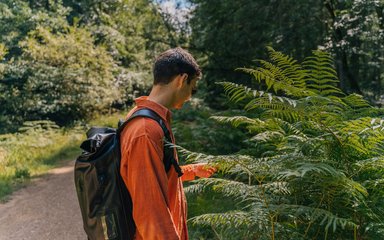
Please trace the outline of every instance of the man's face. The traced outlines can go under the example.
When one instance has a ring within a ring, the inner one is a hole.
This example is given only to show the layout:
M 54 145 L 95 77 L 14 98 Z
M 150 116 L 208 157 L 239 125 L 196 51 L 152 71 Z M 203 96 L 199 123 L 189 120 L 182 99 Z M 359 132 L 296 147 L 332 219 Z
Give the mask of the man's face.
M 183 104 L 191 98 L 192 94 L 196 92 L 197 88 L 197 86 L 196 86 L 198 78 L 196 78 L 192 79 L 190 83 L 188 85 L 188 81 L 186 77 L 183 81 L 181 88 L 178 90 L 180 90 L 178 93 L 178 100 L 176 104 L 175 108 L 178 109 L 182 108 Z

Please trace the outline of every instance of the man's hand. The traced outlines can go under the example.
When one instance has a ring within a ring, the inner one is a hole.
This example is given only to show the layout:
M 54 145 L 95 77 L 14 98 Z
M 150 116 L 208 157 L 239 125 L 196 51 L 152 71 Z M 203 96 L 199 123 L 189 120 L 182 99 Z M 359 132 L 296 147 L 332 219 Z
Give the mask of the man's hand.
M 217 169 L 213 167 L 208 166 L 207 163 L 199 163 L 197 164 L 193 164 L 194 166 L 194 171 L 196 176 L 202 178 L 208 178 L 214 173 L 218 170 Z

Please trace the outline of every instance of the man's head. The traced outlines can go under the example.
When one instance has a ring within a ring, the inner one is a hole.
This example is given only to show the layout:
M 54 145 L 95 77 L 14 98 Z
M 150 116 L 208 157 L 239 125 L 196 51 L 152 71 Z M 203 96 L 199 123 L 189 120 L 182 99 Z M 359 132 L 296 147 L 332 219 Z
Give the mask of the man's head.
M 179 47 L 170 49 L 160 54 L 155 61 L 153 68 L 154 85 L 161 84 L 167 84 L 171 82 L 177 75 L 184 74 L 188 74 L 187 82 L 191 83 L 192 79 L 200 77 L 201 71 L 196 61 L 189 52 Z
M 191 97 L 192 93 L 196 91 L 196 85 L 197 81 L 201 76 L 201 71 L 198 65 L 192 55 L 182 48 L 178 47 L 166 51 L 159 55 L 155 61 L 153 68 L 154 83 L 154 87 L 159 86 L 167 88 L 172 94 L 172 100 L 174 108 L 181 108 L 184 102 L 188 100 Z

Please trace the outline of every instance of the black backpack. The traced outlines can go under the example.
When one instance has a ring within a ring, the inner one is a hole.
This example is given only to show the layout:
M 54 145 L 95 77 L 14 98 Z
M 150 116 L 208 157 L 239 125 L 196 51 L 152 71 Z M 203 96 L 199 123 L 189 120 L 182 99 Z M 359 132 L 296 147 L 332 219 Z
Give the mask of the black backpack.
M 119 122 L 119 126 L 117 129 L 105 127 L 93 127 L 86 132 L 87 138 L 80 146 L 83 150 L 82 154 L 76 159 L 74 177 L 76 189 L 83 220 L 83 226 L 89 240 L 126 240 L 133 239 L 136 229 L 132 214 L 132 200 L 120 174 L 120 162 L 121 158 L 120 145 L 120 134 L 129 121 L 137 117 L 145 117 L 150 118 L 158 122 L 164 132 L 164 136 L 168 142 L 172 142 L 169 131 L 161 118 L 153 111 L 149 109 L 139 109 L 131 117 L 124 122 Z M 174 149 L 169 147 L 164 144 L 164 161 L 165 171 L 168 172 L 172 164 L 180 177 L 182 174 L 180 167 L 174 157 Z M 141 159 L 135 159 L 137 162 Z

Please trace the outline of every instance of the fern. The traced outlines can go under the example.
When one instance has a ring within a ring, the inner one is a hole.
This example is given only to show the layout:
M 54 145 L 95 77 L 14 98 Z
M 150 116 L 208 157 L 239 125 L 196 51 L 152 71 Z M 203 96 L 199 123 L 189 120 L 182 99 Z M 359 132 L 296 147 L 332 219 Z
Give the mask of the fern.
M 237 69 L 252 75 L 253 75 L 256 81 L 265 83 L 267 90 L 273 89 L 275 93 L 281 91 L 292 97 L 310 95 L 314 94 L 311 92 L 306 90 L 306 84 L 304 79 L 306 75 L 306 71 L 302 67 L 297 61 L 279 52 L 276 52 L 272 47 L 268 47 L 272 62 L 262 60 L 258 60 L 263 66 L 255 69 L 241 68 Z
M 302 63 L 268 47 L 270 61 L 262 60 L 257 62 L 261 65 L 254 69 L 244 68 L 240 69 L 253 77 L 258 85 L 258 89 L 229 82 L 220 82 L 231 102 L 240 103 L 244 110 L 233 116 L 215 116 L 210 119 L 223 124 L 228 124 L 245 132 L 247 136 L 245 143 L 248 147 L 235 154 L 217 156 L 195 153 L 180 149 L 188 162 L 207 162 L 219 168 L 218 178 L 197 180 L 185 189 L 190 194 L 202 194 L 207 190 L 239 202 L 226 212 L 218 213 L 209 213 L 192 218 L 194 223 L 208 225 L 219 235 L 225 239 L 260 239 L 351 239 L 351 236 L 358 236 L 362 239 L 384 239 L 384 174 L 382 157 L 384 146 L 384 119 L 377 114 L 381 112 L 373 107 L 358 94 L 345 95 L 339 88 L 337 76 L 331 56 L 327 53 L 316 51 Z

